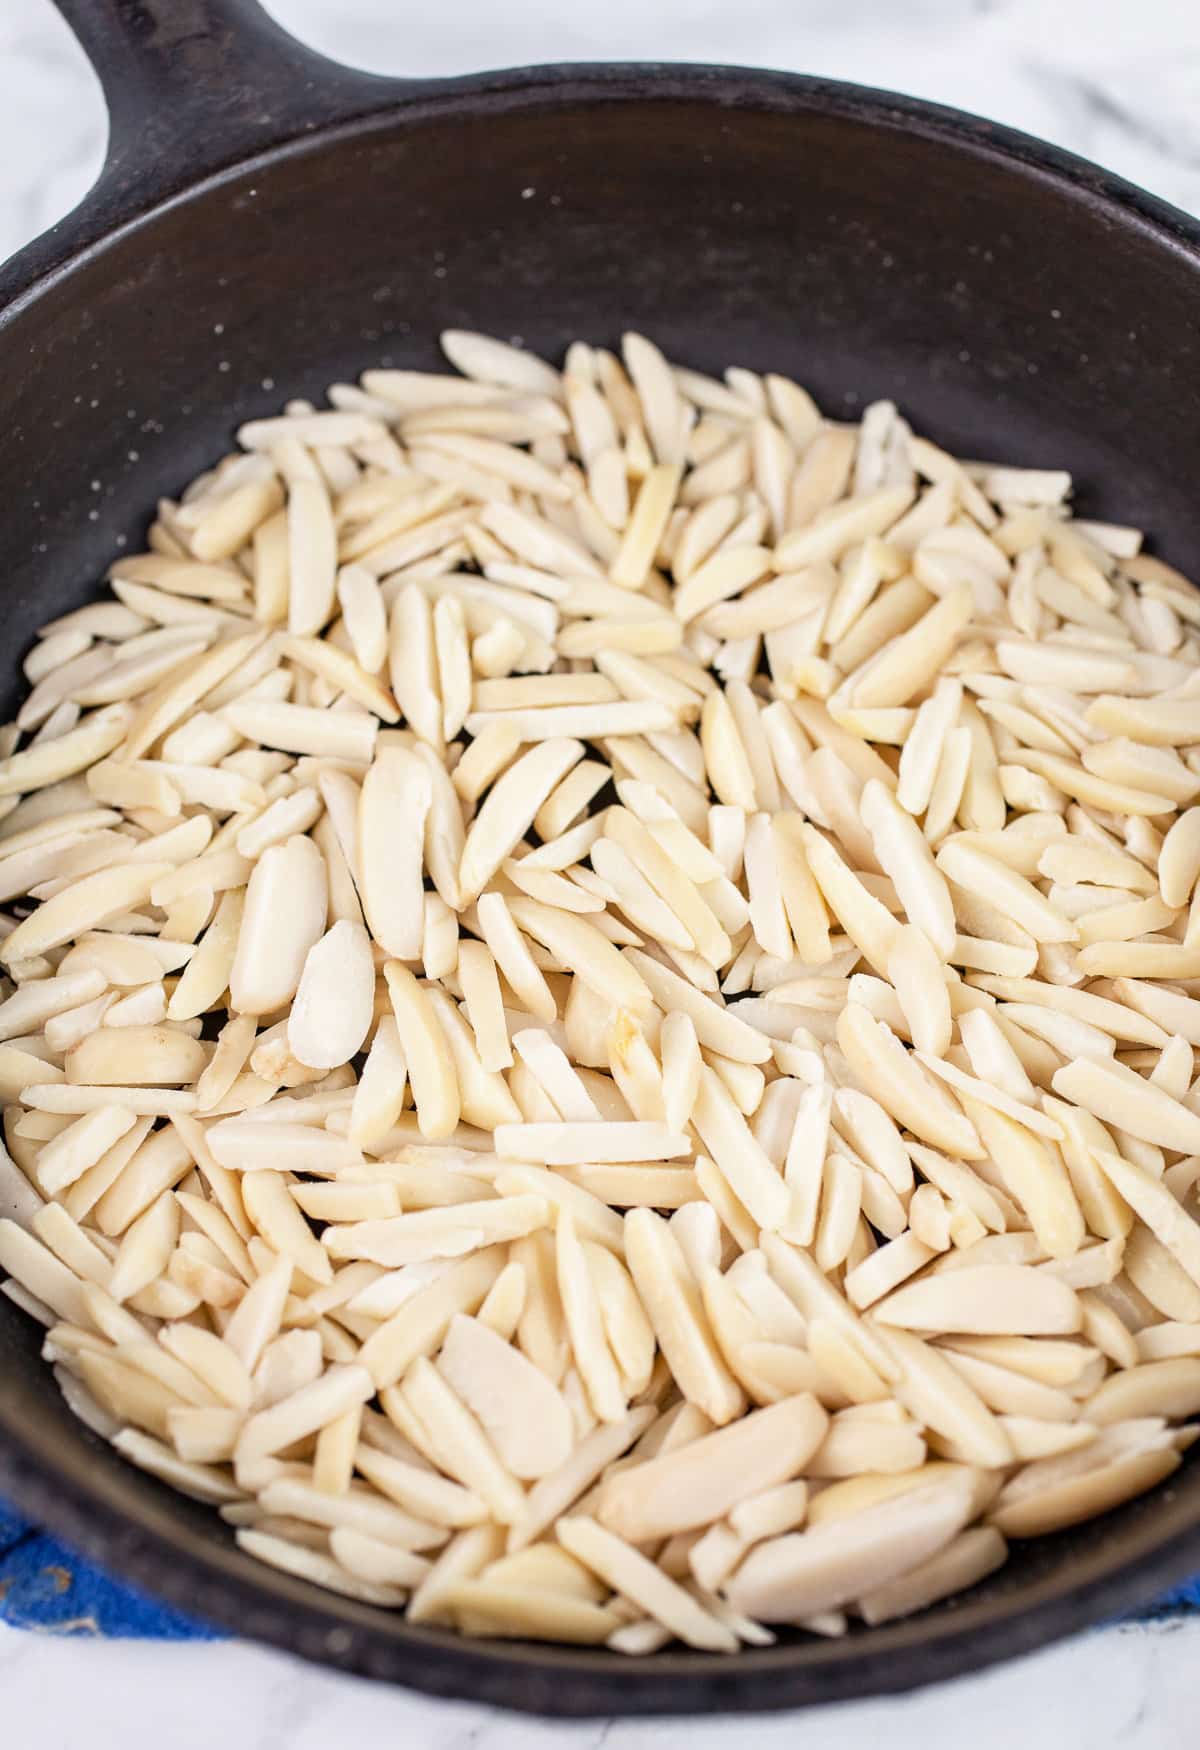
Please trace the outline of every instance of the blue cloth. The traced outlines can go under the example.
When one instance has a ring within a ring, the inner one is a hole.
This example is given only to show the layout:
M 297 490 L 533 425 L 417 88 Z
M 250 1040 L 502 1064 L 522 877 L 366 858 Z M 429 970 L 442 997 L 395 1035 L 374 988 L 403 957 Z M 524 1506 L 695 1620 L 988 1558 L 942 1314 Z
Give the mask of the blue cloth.
M 182 1614 L 123 1581 L 113 1579 L 54 1538 L 25 1523 L 0 1500 L 0 1623 L 65 1636 L 214 1640 L 224 1638 L 224 1632 Z
M 153 1599 L 126 1582 L 114 1580 L 50 1536 L 25 1523 L 0 1501 L 0 1623 L 54 1634 L 130 1638 L 219 1640 L 224 1632 L 186 1616 Z M 1151 1618 L 1200 1612 L 1200 1582 L 1198 1578 L 1170 1594 L 1141 1616 Z

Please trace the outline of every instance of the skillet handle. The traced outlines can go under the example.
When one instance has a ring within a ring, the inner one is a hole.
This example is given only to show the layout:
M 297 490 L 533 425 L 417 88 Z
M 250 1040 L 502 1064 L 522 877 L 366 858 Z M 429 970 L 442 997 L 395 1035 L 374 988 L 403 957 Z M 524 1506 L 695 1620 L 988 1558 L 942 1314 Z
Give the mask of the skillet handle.
M 54 0 L 99 75 L 109 115 L 109 150 L 96 192 L 114 219 L 153 204 L 185 185 L 256 152 L 339 119 L 347 119 L 392 106 L 414 83 L 352 70 L 306 48 L 269 17 L 256 0 Z

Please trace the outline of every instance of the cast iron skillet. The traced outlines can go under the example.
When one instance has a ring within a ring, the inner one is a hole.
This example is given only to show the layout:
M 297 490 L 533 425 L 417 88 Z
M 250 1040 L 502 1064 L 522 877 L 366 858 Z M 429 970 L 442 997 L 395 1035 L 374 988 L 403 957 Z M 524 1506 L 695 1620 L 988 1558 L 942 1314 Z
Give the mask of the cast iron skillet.
M 1199 229 L 1181 214 L 1065 153 L 942 108 L 822 81 L 738 69 L 640 66 L 547 67 L 440 82 L 383 81 L 330 64 L 291 41 L 249 0 L 58 0 L 102 78 L 111 116 L 110 158 L 89 200 L 0 273 L 0 571 L 5 597 L 4 716 L 17 700 L 19 659 L 38 624 L 92 596 L 119 538 L 138 543 L 156 495 L 175 491 L 226 446 L 234 424 L 373 364 L 436 365 L 435 334 L 448 324 L 516 336 L 554 358 L 576 334 L 611 343 L 626 326 L 650 333 L 678 360 L 709 369 L 732 362 L 792 372 L 835 414 L 880 393 L 896 397 L 920 427 L 961 453 L 1073 467 L 1086 511 L 1146 526 L 1185 570 L 1200 558 Z M 1200 1469 L 1083 1529 L 1015 1548 L 1007 1568 L 968 1595 L 909 1621 L 828 1643 L 803 1636 L 732 1660 L 672 1651 L 637 1663 L 598 1651 L 465 1642 L 317 1590 L 241 1556 L 214 1516 L 135 1472 L 71 1418 L 38 1354 L 38 1332 L 0 1297 L 0 1489 L 32 1516 L 171 1602 L 244 1634 L 329 1663 L 431 1692 L 565 1716 L 773 1709 L 900 1690 L 981 1667 L 1150 1600 L 1200 1565 Z

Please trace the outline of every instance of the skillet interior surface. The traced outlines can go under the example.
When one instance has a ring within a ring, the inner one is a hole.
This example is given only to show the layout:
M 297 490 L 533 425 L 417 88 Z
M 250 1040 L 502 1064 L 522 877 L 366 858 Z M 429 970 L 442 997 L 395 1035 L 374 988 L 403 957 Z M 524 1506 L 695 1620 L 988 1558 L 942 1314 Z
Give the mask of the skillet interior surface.
M 626 327 L 645 331 L 678 361 L 709 370 L 733 363 L 791 373 L 837 418 L 884 394 L 898 400 L 917 428 L 961 454 L 1073 469 L 1083 511 L 1153 530 L 1156 550 L 1188 570 L 1200 557 L 1200 402 L 1195 395 L 1200 254 L 1186 220 L 1048 149 L 922 106 L 782 76 L 699 69 L 574 69 L 460 81 L 227 171 L 139 216 L 13 300 L 1 316 L 0 573 L 5 589 L 4 716 L 20 697 L 19 661 L 39 624 L 92 596 L 120 544 L 137 551 L 156 496 L 174 492 L 229 446 L 234 424 L 378 363 L 437 368 L 437 331 L 457 325 L 521 339 L 554 359 L 576 335 L 612 345 Z M 1200 1470 L 1187 1465 L 1171 1486 L 1081 1529 L 1014 1549 L 1008 1567 L 965 1597 L 912 1620 L 829 1644 L 805 1637 L 729 1662 L 682 1652 L 633 1663 L 601 1652 L 462 1642 L 316 1590 L 240 1555 L 213 1515 L 132 1471 L 63 1408 L 30 1323 L 0 1299 L 0 1487 L 64 1536 L 187 1609 L 309 1656 L 428 1690 L 563 1715 L 771 1708 L 892 1691 L 978 1667 L 1147 1600 L 1200 1563 Z

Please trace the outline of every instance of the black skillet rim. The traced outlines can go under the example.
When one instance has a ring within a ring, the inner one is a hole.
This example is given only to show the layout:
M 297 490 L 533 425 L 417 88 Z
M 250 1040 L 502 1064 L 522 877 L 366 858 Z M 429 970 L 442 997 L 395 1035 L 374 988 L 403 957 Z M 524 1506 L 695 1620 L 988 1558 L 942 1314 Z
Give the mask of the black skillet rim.
M 561 1717 L 678 1715 L 765 1711 L 867 1699 L 965 1675 L 1145 1605 L 1200 1568 L 1200 1500 L 1186 1513 L 1168 1483 L 1154 1493 L 1167 1511 L 1155 1534 L 1139 1531 L 1132 1559 L 1092 1556 L 1078 1580 L 1057 1569 L 1011 1600 L 972 1601 L 836 1642 L 808 1641 L 729 1657 L 668 1651 L 641 1662 L 581 1649 L 468 1641 L 442 1631 L 378 1625 L 379 1613 L 247 1560 L 232 1547 L 174 1527 L 168 1533 L 102 1502 L 78 1479 L 53 1473 L 14 1429 L 0 1430 L 0 1481 L 22 1512 L 178 1608 L 244 1636 L 324 1664 L 442 1697 Z M 1012 129 L 934 103 L 843 82 L 748 68 L 630 63 L 513 69 L 438 82 L 395 83 L 395 103 L 297 134 L 150 195 L 107 188 L 103 175 L 90 199 L 0 270 L 0 339 L 31 299 L 163 210 L 282 157 L 319 149 L 330 138 L 483 114 L 611 103 L 689 102 L 735 115 L 742 109 L 843 116 L 888 132 L 918 134 L 978 159 L 1058 184 L 1088 208 L 1140 233 L 1148 253 L 1160 247 L 1183 253 L 1200 271 L 1200 225 L 1178 209 L 1076 155 Z M 145 1479 L 146 1493 L 168 1499 L 161 1486 Z

